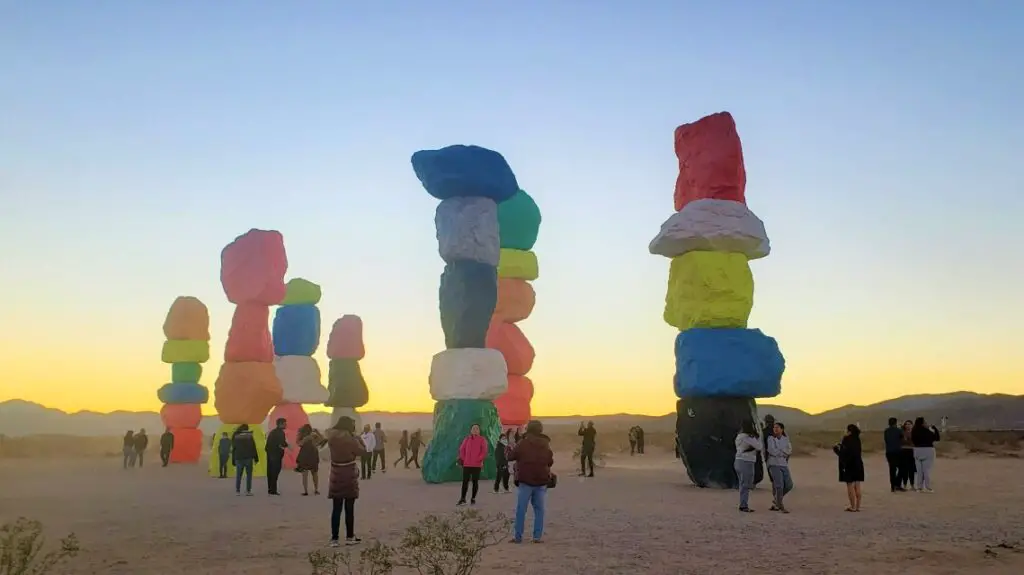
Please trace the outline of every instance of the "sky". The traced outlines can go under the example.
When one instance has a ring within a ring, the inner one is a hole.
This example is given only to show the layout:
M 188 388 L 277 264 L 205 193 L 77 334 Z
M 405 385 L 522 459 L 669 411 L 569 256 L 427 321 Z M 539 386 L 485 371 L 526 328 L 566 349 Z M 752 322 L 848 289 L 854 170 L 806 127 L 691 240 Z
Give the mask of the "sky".
M 194 295 L 210 306 L 213 356 L 202 381 L 212 388 L 233 308 L 219 285 L 220 249 L 250 228 L 277 229 L 285 235 L 290 277 L 305 277 L 323 285 L 322 321 L 352 312 L 364 318 L 371 409 L 418 412 L 433 409 L 426 379 L 432 354 L 444 349 L 437 309 L 439 258 L 432 224 L 436 201 L 424 192 L 409 164 L 413 152 L 462 142 L 501 151 L 542 210 L 535 314 L 520 325 L 536 349 L 534 415 L 673 412 L 674 329 L 662 321 L 669 260 L 648 254 L 647 245 L 673 210 L 674 127 L 724 109 L 734 114 L 745 150 L 748 206 L 764 221 L 773 245 L 771 256 L 751 263 L 756 284 L 751 324 L 777 339 L 788 362 L 781 396 L 771 401 L 815 412 L 850 403 L 864 404 L 905 394 L 955 391 L 1024 393 L 1021 348 L 1024 217 L 1024 75 L 1014 63 L 1024 59 L 1024 3 L 941 0 L 830 2 L 527 0 L 513 3 L 445 0 L 365 3 L 248 1 L 0 2 L 0 296 L 0 400 L 20 398 L 67 410 L 159 410 L 155 390 L 169 379 L 169 366 L 160 363 L 163 318 L 176 295 Z

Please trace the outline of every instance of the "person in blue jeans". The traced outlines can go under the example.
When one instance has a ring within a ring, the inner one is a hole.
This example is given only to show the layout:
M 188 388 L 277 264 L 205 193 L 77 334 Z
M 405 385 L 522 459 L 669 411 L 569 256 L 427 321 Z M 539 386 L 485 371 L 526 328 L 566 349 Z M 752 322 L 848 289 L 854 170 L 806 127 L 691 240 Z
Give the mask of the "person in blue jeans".
M 740 496 L 739 511 L 748 513 L 753 511 L 749 506 L 749 493 L 754 488 L 755 474 L 755 468 L 758 456 L 764 449 L 764 444 L 759 437 L 753 420 L 743 420 L 740 433 L 735 437 L 735 446 L 736 452 L 734 466 L 738 479 Z
M 544 435 L 542 423 L 535 420 L 528 423 L 525 434 L 510 452 L 508 460 L 516 462 L 515 484 L 517 488 L 517 498 L 515 515 L 513 543 L 521 543 L 525 528 L 525 520 L 528 506 L 532 506 L 534 512 L 533 543 L 540 543 L 543 537 L 547 488 L 552 484 L 553 475 L 550 470 L 554 462 L 549 437 Z
M 235 485 L 236 495 L 241 495 L 241 483 L 243 474 L 246 474 L 246 496 L 252 496 L 252 477 L 254 464 L 259 461 L 258 451 L 253 436 L 247 424 L 241 424 L 233 434 L 231 454 L 232 462 L 236 470 L 236 480 Z

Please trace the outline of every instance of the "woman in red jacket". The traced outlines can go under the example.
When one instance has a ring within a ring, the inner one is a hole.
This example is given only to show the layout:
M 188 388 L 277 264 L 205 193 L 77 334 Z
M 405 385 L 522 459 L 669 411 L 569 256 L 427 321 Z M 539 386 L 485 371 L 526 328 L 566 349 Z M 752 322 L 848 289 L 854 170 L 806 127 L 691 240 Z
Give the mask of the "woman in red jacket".
M 489 448 L 487 440 L 481 435 L 479 425 L 473 424 L 470 430 L 470 434 L 465 438 L 460 446 L 458 464 L 463 467 L 463 473 L 461 495 L 458 505 L 465 505 L 467 492 L 470 482 L 472 482 L 471 504 L 475 506 L 479 485 L 479 480 L 484 462 L 488 454 Z

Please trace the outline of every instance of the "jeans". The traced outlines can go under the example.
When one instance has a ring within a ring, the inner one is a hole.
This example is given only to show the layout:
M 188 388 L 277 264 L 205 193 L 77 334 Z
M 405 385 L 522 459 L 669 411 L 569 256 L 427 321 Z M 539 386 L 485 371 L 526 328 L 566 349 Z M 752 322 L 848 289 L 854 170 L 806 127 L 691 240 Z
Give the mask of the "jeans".
M 531 486 L 521 483 L 518 487 L 514 528 L 514 537 L 515 541 L 521 541 L 524 533 L 527 508 L 528 504 L 532 504 L 534 512 L 533 539 L 538 540 L 542 538 L 544 526 L 545 504 L 547 486 Z
M 768 469 L 771 480 L 775 505 L 781 509 L 783 506 L 783 497 L 794 488 L 790 472 L 788 466 L 774 465 L 770 465 Z
M 360 459 L 361 467 L 361 479 L 367 480 L 371 478 L 372 472 L 372 453 L 363 453 Z
M 235 486 L 236 490 L 236 494 L 240 492 L 241 483 L 243 472 L 246 476 L 246 492 L 251 494 L 252 486 L 252 478 L 254 463 L 253 459 L 235 460 L 236 480 Z
M 283 453 L 281 456 L 268 454 L 267 465 L 267 476 L 268 494 L 278 494 L 278 479 L 282 470 L 283 462 Z
M 467 493 L 470 483 L 472 484 L 471 500 L 475 502 L 478 493 L 479 485 L 479 480 L 481 473 L 481 467 L 463 467 L 463 474 L 462 481 L 460 502 L 465 502 Z
M 371 466 L 371 470 L 376 470 L 378 459 L 380 463 L 380 469 L 384 472 L 386 472 L 386 454 L 385 449 L 381 448 L 374 451 Z
M 344 509 L 346 532 L 346 538 L 351 539 L 355 537 L 354 532 L 354 510 L 355 498 L 334 498 L 333 503 L 331 517 L 331 536 L 332 540 L 339 540 L 340 521 L 342 512 Z
M 916 465 L 917 475 L 917 481 L 916 485 L 918 489 L 931 489 L 931 473 L 935 461 L 936 455 L 934 447 L 915 447 L 913 451 Z
M 228 471 L 228 463 L 229 459 L 228 454 L 225 453 L 219 457 L 219 476 L 226 479 Z
M 739 482 L 740 502 L 739 509 L 744 509 L 748 508 L 749 498 L 749 493 L 753 488 L 755 473 L 755 462 L 741 460 L 737 459 L 734 464 L 734 468 L 736 472 Z

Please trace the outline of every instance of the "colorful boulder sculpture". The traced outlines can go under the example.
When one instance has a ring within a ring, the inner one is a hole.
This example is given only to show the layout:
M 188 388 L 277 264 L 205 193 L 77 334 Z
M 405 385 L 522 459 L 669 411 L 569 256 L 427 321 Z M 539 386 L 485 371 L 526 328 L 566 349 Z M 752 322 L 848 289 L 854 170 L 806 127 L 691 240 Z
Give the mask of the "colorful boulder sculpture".
M 673 385 L 677 396 L 677 442 L 690 481 L 701 487 L 735 488 L 739 484 L 734 470 L 735 438 L 744 420 L 758 421 L 756 399 L 779 395 L 785 363 L 776 341 L 756 329 L 746 329 L 753 304 L 754 282 L 747 260 L 765 257 L 771 252 L 763 222 L 745 206 L 746 175 L 741 144 L 732 115 L 724 111 L 678 127 L 675 131 L 675 148 L 680 170 L 673 199 L 677 213 L 669 217 L 649 246 L 650 253 L 671 259 L 668 290 L 665 299 L 664 320 L 681 331 L 675 341 L 676 372 Z M 754 475 L 758 483 L 764 475 L 760 460 Z
M 162 351 L 162 361 L 171 364 L 171 382 L 160 387 L 157 392 L 158 399 L 165 404 L 161 410 L 161 419 L 165 427 L 169 428 L 176 438 L 170 459 L 173 463 L 194 463 L 198 461 L 202 447 L 202 433 L 198 428 L 202 417 L 200 405 L 209 402 L 209 390 L 199 383 L 202 373 L 202 364 L 209 359 L 209 314 L 205 305 L 195 297 L 184 296 L 174 299 L 163 325 L 163 331 L 166 338 Z
M 328 396 L 324 404 L 333 408 L 332 425 L 343 415 L 351 418 L 358 424 L 362 421 L 356 409 L 365 405 L 369 400 L 369 390 L 358 362 L 365 356 L 362 319 L 355 315 L 344 315 L 333 324 L 328 340 L 327 354 L 329 359 L 328 382 Z

